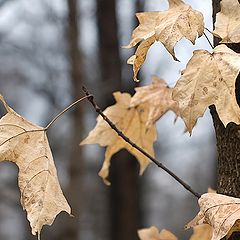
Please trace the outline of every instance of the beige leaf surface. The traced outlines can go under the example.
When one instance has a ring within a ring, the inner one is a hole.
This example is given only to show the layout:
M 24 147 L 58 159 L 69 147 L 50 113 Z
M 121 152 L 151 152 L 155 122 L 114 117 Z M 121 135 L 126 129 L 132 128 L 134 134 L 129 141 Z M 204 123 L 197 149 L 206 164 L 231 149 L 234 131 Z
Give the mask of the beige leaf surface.
M 139 21 L 139 26 L 133 31 L 132 38 L 131 42 L 125 48 L 130 48 L 141 42 L 135 53 L 128 61 L 129 64 L 133 64 L 134 76 L 134 80 L 137 80 L 137 74 L 140 68 L 144 62 L 146 57 L 147 52 L 151 46 L 155 41 L 160 41 L 164 45 L 168 52 L 172 55 L 175 60 L 177 60 L 174 51 L 174 47 L 179 40 L 184 37 L 191 41 L 194 45 L 196 38 L 202 36 L 204 29 L 203 15 L 199 12 L 192 9 L 191 7 L 180 0 L 169 0 L 169 8 L 167 11 L 157 12 L 147 12 L 139 13 L 136 15 Z
M 40 231 L 45 224 L 51 225 L 59 212 L 64 211 L 70 214 L 70 208 L 63 194 L 58 181 L 56 169 L 53 160 L 46 133 L 42 128 L 31 123 L 24 119 L 8 106 L 3 97 L 0 94 L 0 100 L 4 105 L 7 112 L 0 120 L 0 161 L 11 161 L 17 164 L 19 169 L 18 180 L 21 196 L 21 204 L 27 212 L 27 217 L 31 226 L 33 236 L 37 233 L 40 237 Z
M 195 126 L 197 119 L 203 115 L 207 107 L 213 104 L 215 105 L 219 116 L 225 126 L 230 122 L 240 123 L 240 110 L 235 98 L 235 81 L 240 70 L 240 54 L 236 53 L 224 45 L 219 45 L 214 49 L 212 54 L 205 50 L 196 50 L 188 63 L 186 68 L 173 90 L 173 99 L 179 103 L 180 114 L 186 124 L 187 130 L 191 133 L 194 126 Z
M 216 16 L 215 29 L 213 32 L 214 35 L 222 39 L 221 42 L 224 43 L 239 43 L 240 41 L 240 5 L 238 0 L 223 0 L 220 2 L 221 6 L 221 10 Z
M 227 240 L 231 235 L 233 231 L 240 231 L 240 199 L 231 197 L 225 195 L 214 193 L 204 193 L 199 200 L 200 211 L 194 219 L 185 226 L 188 228 L 203 224 L 203 223 L 208 224 L 213 228 L 213 234 L 211 240 L 219 240 L 226 236 Z
M 139 235 L 140 240 L 177 240 L 176 236 L 172 233 L 170 231 L 163 229 L 159 234 L 159 230 L 154 226 L 152 226 L 152 227 L 139 230 L 138 233 L 138 237 Z
M 194 231 L 192 236 L 191 236 L 189 240 L 211 240 L 212 236 L 212 234 L 213 230 L 211 226 L 207 224 L 200 224 L 202 225 L 198 225 L 194 227 L 193 226 L 193 231 Z
M 136 50 L 135 54 L 128 59 L 127 63 L 133 65 L 134 78 L 133 76 L 134 81 L 139 82 L 138 78 L 137 80 L 137 75 L 146 58 L 147 53 L 152 44 L 155 42 L 155 37 L 153 36 L 140 43 Z
M 107 108 L 104 113 L 117 127 L 120 130 L 137 145 L 142 148 L 151 155 L 154 156 L 153 144 L 156 139 L 156 130 L 155 126 L 151 126 L 150 128 L 146 129 L 146 123 L 148 119 L 149 108 L 147 104 L 143 104 L 137 107 L 130 108 L 131 95 L 125 93 L 115 92 L 114 96 L 116 100 L 116 104 Z M 99 173 L 99 176 L 101 176 L 106 184 L 110 184 L 107 179 L 109 172 L 110 163 L 112 155 L 116 153 L 120 150 L 124 148 L 128 150 L 132 154 L 136 157 L 139 162 L 140 166 L 140 173 L 141 175 L 150 162 L 148 158 L 144 156 L 144 155 L 127 143 L 120 137 L 117 134 L 102 118 L 102 117 L 98 115 L 96 127 L 89 133 L 88 137 L 81 142 L 81 145 L 86 144 L 93 144 L 95 143 L 101 146 L 107 146 L 105 154 L 105 159 L 102 168 Z
M 136 92 L 134 95 L 131 100 L 131 104 L 130 106 L 134 107 L 144 103 L 148 104 L 150 109 L 147 123 L 147 127 L 151 126 L 153 124 L 160 118 L 169 110 L 173 111 L 177 115 L 179 115 L 178 103 L 172 99 L 172 88 L 169 88 L 164 80 L 161 79 L 156 76 L 152 76 L 152 84 L 147 86 L 139 87 L 135 88 Z

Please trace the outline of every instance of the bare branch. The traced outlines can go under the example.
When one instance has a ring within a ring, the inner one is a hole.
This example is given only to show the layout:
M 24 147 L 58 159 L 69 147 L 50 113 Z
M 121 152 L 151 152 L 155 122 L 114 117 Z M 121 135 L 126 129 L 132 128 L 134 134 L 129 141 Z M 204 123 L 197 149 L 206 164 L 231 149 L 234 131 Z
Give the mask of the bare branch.
M 139 151 L 152 161 L 157 166 L 165 171 L 171 176 L 179 183 L 188 191 L 194 195 L 195 197 L 200 198 L 201 195 L 195 191 L 186 183 L 180 178 L 176 175 L 170 170 L 157 160 L 150 155 L 148 153 L 133 142 L 118 129 L 115 125 L 103 112 L 98 106 L 94 100 L 94 96 L 91 94 L 89 94 L 88 90 L 84 87 L 83 86 L 83 90 L 88 98 L 89 102 L 92 104 L 95 109 L 95 111 L 103 117 L 103 118 L 109 125 L 122 139 L 128 143 L 133 147 Z

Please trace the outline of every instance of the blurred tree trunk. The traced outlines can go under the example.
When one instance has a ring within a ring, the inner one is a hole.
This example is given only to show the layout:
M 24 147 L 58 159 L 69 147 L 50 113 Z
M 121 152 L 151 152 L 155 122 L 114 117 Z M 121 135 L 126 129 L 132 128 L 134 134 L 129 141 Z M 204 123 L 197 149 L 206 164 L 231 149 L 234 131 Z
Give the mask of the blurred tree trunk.
M 112 184 L 109 189 L 110 193 L 110 235 L 112 240 L 133 240 L 138 239 L 137 234 L 137 230 L 140 226 L 140 212 L 139 204 L 140 200 L 139 193 L 138 174 L 139 168 L 135 158 L 126 151 L 122 151 L 114 156 L 113 155 L 110 171 L 110 180 Z M 116 11 L 116 5 L 117 1 L 113 0 L 97 0 L 97 16 L 98 24 L 99 46 L 99 55 L 101 78 L 102 94 L 104 98 L 101 103 L 102 107 L 110 106 L 114 103 L 112 95 L 113 91 L 122 91 L 122 71 L 121 60 L 119 50 L 120 49 L 118 37 L 118 29 Z M 131 81 L 131 76 L 128 80 Z
M 82 193 L 83 171 L 83 167 L 82 148 L 79 147 L 78 144 L 82 138 L 81 133 L 83 130 L 83 108 L 81 104 L 80 104 L 73 110 L 72 115 L 73 122 L 72 125 L 72 142 L 70 143 L 71 147 L 71 153 L 69 161 L 69 182 L 66 191 L 65 191 L 67 198 L 72 210 L 73 217 L 66 216 L 62 221 L 62 223 L 59 228 L 56 239 L 59 240 L 80 240 L 79 232 L 81 208 L 84 197 Z M 68 49 L 68 54 L 70 73 L 70 77 L 72 84 L 72 93 L 73 99 L 78 99 L 82 94 L 83 76 L 82 55 L 78 45 L 79 39 L 78 20 L 79 16 L 78 9 L 78 0 L 67 0 L 68 21 L 67 26 L 66 33 Z
M 216 111 L 215 107 L 211 106 L 210 110 L 213 118 L 216 135 L 217 143 L 218 156 L 217 177 L 217 192 L 220 193 L 235 197 L 240 197 L 240 137 L 239 133 L 240 131 L 240 127 L 234 123 L 229 123 L 226 128 L 225 128 L 218 115 Z M 216 13 L 220 11 L 220 0 L 213 0 L 213 20 L 215 23 L 216 17 Z M 240 103 L 239 98 L 240 100 L 240 77 L 238 76 L 236 83 L 236 97 L 238 104 Z M 240 53 L 240 44 L 228 44 L 226 45 L 236 52 Z M 240 234 L 235 232 L 230 239 L 230 240 L 239 239 Z M 219 44 L 219 39 L 215 38 L 214 41 L 215 46 Z

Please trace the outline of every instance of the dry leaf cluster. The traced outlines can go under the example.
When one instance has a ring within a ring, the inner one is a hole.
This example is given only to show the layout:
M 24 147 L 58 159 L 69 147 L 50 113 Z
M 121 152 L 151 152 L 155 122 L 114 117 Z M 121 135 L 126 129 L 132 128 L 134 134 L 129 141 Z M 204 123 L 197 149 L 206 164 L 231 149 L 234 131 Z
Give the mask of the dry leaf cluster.
M 199 12 L 194 10 L 190 6 L 186 4 L 181 0 L 169 0 L 169 8 L 167 11 L 157 12 L 145 12 L 136 14 L 139 21 L 139 26 L 133 31 L 131 43 L 124 47 L 129 48 L 136 46 L 139 42 L 140 43 L 135 53 L 128 61 L 128 63 L 133 65 L 134 76 L 134 80 L 137 81 L 137 74 L 145 60 L 148 51 L 152 44 L 156 41 L 161 42 L 167 50 L 173 57 L 176 61 L 177 59 L 174 52 L 174 47 L 178 41 L 184 37 L 191 41 L 194 44 L 197 37 L 202 36 L 204 29 L 203 15 Z
M 126 115 L 136 111 L 139 119 L 142 114 L 144 120 L 142 121 L 145 131 L 150 129 L 157 120 L 168 110 L 172 110 L 184 120 L 187 130 L 191 133 L 198 119 L 210 105 L 214 105 L 224 126 L 231 122 L 240 123 L 240 112 L 235 93 L 235 82 L 240 70 L 240 55 L 224 45 L 219 45 L 210 52 L 203 50 L 196 50 L 173 89 L 168 88 L 162 80 L 154 79 L 152 85 L 136 88 L 136 93 L 131 100 L 129 95 L 124 97 L 126 102 L 124 108 L 119 102 L 105 110 L 105 113 L 124 134 L 141 145 L 144 141 L 137 142 L 136 133 L 129 131 L 127 127 L 132 122 L 124 123 L 125 119 L 121 113 L 123 107 Z M 128 59 L 128 63 L 133 65 L 134 79 L 137 82 L 137 75 L 146 58 L 148 50 L 155 41 L 160 41 L 176 61 L 174 46 L 183 36 L 194 44 L 197 37 L 201 36 L 204 30 L 203 15 L 180 0 L 169 0 L 169 10 L 161 12 L 145 12 L 136 14 L 140 25 L 133 31 L 131 43 L 125 48 L 133 47 L 139 44 L 134 55 Z M 206 193 L 199 199 L 200 211 L 197 217 L 186 226 L 195 228 L 190 240 L 219 240 L 225 236 L 229 237 L 233 231 L 239 230 L 240 218 L 238 207 L 240 200 L 214 193 Z M 221 12 L 218 13 L 213 34 L 222 39 L 221 43 L 240 43 L 240 6 L 238 0 L 221 0 Z M 126 143 L 120 143 L 121 141 L 106 124 L 102 119 L 98 118 L 98 122 L 95 128 L 82 143 L 98 143 L 103 146 L 107 146 L 104 165 L 99 174 L 106 180 L 112 154 L 124 147 L 130 151 Z M 140 240 L 177 240 L 173 234 L 165 230 L 159 232 L 155 226 L 148 229 L 139 230 Z M 132 152 L 138 159 L 142 170 L 147 166 L 136 153 Z M 103 137 L 112 135 L 114 140 L 109 142 Z M 140 105 L 144 109 L 142 113 L 138 112 Z M 155 139 L 152 137 L 150 141 L 152 146 Z M 120 109 L 114 113 L 115 107 Z
M 168 88 L 166 83 L 162 80 L 154 76 L 153 80 L 153 84 L 149 86 L 141 87 L 136 88 L 136 94 L 132 97 L 127 93 L 116 92 L 113 94 L 116 101 L 116 104 L 107 108 L 104 113 L 116 126 L 119 130 L 133 142 L 143 149 L 152 156 L 154 155 L 153 143 L 157 140 L 155 122 L 164 114 L 169 110 L 172 110 L 178 113 L 178 108 L 176 102 L 173 101 L 171 95 L 172 89 Z M 107 179 L 109 172 L 110 163 L 112 155 L 124 148 L 136 157 L 140 165 L 140 175 L 150 163 L 149 159 L 122 139 L 106 122 L 100 115 L 97 119 L 97 123 L 94 129 L 89 133 L 88 137 L 81 142 L 81 145 L 86 144 L 97 144 L 106 147 L 105 157 L 104 162 L 99 174 L 103 179 L 105 183 L 109 185 L 110 183 Z
M 132 97 L 126 93 L 114 92 L 116 104 L 107 108 L 104 113 L 125 135 L 152 156 L 154 156 L 153 144 L 156 140 L 156 131 L 155 122 L 170 109 L 184 120 L 187 130 L 191 133 L 199 117 L 203 115 L 207 107 L 214 104 L 221 120 L 225 126 L 230 122 L 240 123 L 240 113 L 235 94 L 235 82 L 240 70 L 240 54 L 236 53 L 224 45 L 218 45 L 211 53 L 205 50 L 196 50 L 173 89 L 169 88 L 163 80 L 154 77 L 152 85 L 136 88 L 136 94 Z M 45 129 L 28 122 L 9 107 L 1 95 L 0 100 L 4 105 L 7 112 L 0 120 L 0 161 L 13 161 L 19 168 L 18 182 L 21 195 L 21 203 L 26 212 L 34 235 L 41 232 L 43 225 L 51 225 L 58 213 L 64 211 L 70 214 L 70 208 L 63 194 L 58 181 L 57 174 Z M 202 37 L 204 30 L 203 15 L 186 4 L 181 0 L 168 0 L 170 9 L 160 12 L 145 12 L 136 14 L 140 24 L 133 32 L 131 41 L 127 48 L 133 47 L 139 44 L 134 55 L 128 59 L 128 63 L 133 65 L 134 79 L 137 80 L 137 74 L 145 60 L 148 50 L 155 41 L 161 42 L 176 61 L 174 49 L 177 42 L 184 37 L 194 44 L 197 37 Z M 186 227 L 194 227 L 194 233 L 189 240 L 219 240 L 226 236 L 227 238 L 235 231 L 240 231 L 240 199 L 213 193 L 205 193 L 199 200 L 200 212 Z M 150 163 L 148 158 L 120 138 L 99 115 L 95 127 L 81 144 L 90 144 L 95 143 L 106 147 L 105 158 L 102 168 L 99 173 L 105 183 L 109 184 L 107 178 L 109 174 L 109 168 L 112 155 L 124 148 L 136 157 L 140 165 L 140 175 Z M 221 43 L 240 43 L 240 5 L 238 0 L 221 0 L 221 11 L 218 13 L 213 34 L 221 39 Z M 138 234 L 141 240 L 177 240 L 176 236 L 166 230 L 159 231 L 155 226 L 148 229 L 140 230 Z

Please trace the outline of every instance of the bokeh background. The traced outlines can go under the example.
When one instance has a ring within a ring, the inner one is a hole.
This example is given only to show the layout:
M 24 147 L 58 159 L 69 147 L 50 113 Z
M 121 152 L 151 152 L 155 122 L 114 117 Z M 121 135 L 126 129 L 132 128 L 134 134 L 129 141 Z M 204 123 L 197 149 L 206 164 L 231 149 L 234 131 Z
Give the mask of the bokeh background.
M 142 81 L 138 84 L 132 81 L 132 68 L 125 62 L 133 53 L 133 49 L 124 49 L 120 47 L 129 43 L 132 31 L 137 25 L 135 12 L 164 10 L 168 8 L 167 0 L 5 0 L 0 0 L 0 92 L 17 112 L 34 123 L 44 126 L 59 112 L 75 99 L 83 95 L 81 88 L 83 84 L 94 94 L 98 103 L 103 109 L 114 103 L 112 92 L 118 91 L 134 93 L 134 87 L 151 83 L 151 75 L 157 75 L 166 80 L 169 86 L 173 87 L 192 54 L 193 50 L 201 48 L 211 50 L 205 37 L 198 38 L 194 47 L 185 38 L 177 44 L 175 50 L 179 62 L 175 62 L 160 43 L 156 43 L 150 50 L 139 77 Z M 138 176 L 139 167 L 137 161 L 124 150 L 115 155 L 112 162 L 110 179 L 112 183 L 111 187 L 105 186 L 97 174 L 104 159 L 104 150 L 98 146 L 79 146 L 80 142 L 95 125 L 96 115 L 89 103 L 85 102 L 68 112 L 49 130 L 48 135 L 62 188 L 72 208 L 74 219 L 61 212 L 51 227 L 45 226 L 41 235 L 41 240 L 138 240 L 136 230 L 154 225 L 160 229 L 165 228 L 177 235 L 179 239 L 188 239 L 191 231 L 184 231 L 183 226 L 197 214 L 197 199 L 184 189 L 173 179 L 160 169 L 153 165 L 146 170 L 142 177 Z M 215 187 L 215 163 L 216 155 L 214 131 L 210 115 L 208 111 L 198 122 L 191 137 L 186 132 L 181 118 L 174 124 L 174 114 L 170 112 L 158 121 L 158 141 L 155 145 L 156 157 L 187 182 L 197 191 L 201 193 L 206 192 L 209 186 Z M 30 227 L 19 201 L 20 196 L 17 184 L 17 166 L 8 162 L 0 164 L 0 240 L 29 240 L 37 238 L 31 236 Z M 212 30 L 211 1 L 185 0 L 204 15 L 206 27 Z M 211 41 L 211 36 L 206 32 Z M 0 112 L 4 114 L 2 107 Z

